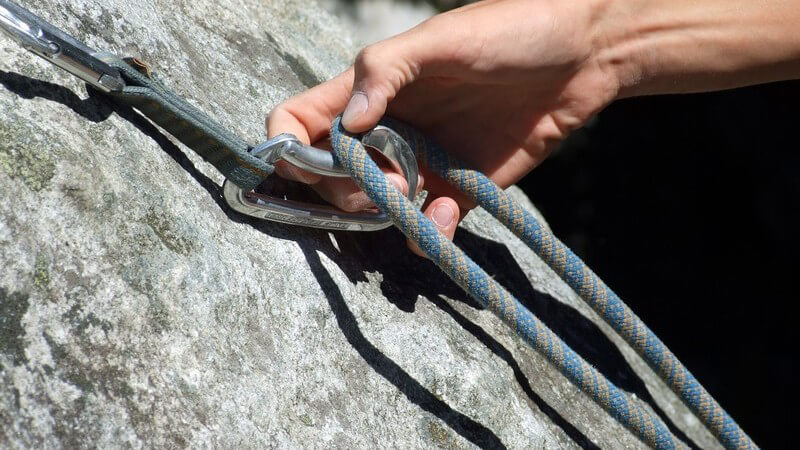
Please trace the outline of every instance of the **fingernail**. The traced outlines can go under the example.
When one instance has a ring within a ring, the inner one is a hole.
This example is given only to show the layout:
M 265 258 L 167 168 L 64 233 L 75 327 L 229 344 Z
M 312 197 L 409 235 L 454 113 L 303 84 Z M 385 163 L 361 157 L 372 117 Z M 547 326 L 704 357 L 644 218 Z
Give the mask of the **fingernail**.
M 453 220 L 454 216 L 454 212 L 450 206 L 446 204 L 441 204 L 434 209 L 432 213 L 432 219 L 435 224 L 440 228 L 445 228 L 449 226 Z
M 367 111 L 369 103 L 368 98 L 365 93 L 357 91 L 352 94 L 352 95 L 343 113 L 342 120 L 342 124 L 346 129 L 354 121 L 358 119 L 361 115 Z

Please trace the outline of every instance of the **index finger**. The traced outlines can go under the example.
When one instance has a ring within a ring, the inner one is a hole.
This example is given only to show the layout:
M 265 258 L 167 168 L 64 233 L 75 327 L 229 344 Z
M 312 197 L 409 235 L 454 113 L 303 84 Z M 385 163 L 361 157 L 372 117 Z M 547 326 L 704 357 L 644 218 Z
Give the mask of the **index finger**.
M 352 67 L 336 77 L 293 97 L 276 107 L 269 115 L 267 121 L 267 131 L 270 138 L 283 133 L 290 133 L 306 144 L 311 144 L 327 136 L 333 119 L 344 110 L 349 100 L 353 84 L 354 72 Z

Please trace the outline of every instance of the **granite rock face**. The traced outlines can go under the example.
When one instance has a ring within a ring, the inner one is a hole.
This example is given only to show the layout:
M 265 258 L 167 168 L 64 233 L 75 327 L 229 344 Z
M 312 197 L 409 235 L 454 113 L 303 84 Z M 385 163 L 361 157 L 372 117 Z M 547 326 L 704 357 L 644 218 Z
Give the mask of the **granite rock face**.
M 177 447 L 265 448 L 471 447 L 552 448 L 598 445 L 605 448 L 640 447 L 641 443 L 518 339 L 495 317 L 479 308 L 431 265 L 405 251 L 403 236 L 394 230 L 363 234 L 323 232 L 251 220 L 232 212 L 221 199 L 221 176 L 209 165 L 134 112 L 86 89 L 81 82 L 19 48 L 0 34 L 0 336 L 0 448 Z M 24 5 L 94 47 L 149 60 L 168 85 L 253 143 L 263 137 L 263 118 L 277 102 L 342 70 L 356 51 L 347 32 L 315 4 L 304 0 L 215 2 L 208 0 L 39 0 Z M 705 448 L 716 445 L 704 429 L 626 346 L 538 259 L 481 211 L 473 212 L 456 238 L 459 244 L 617 384 L 657 410 L 689 440 Z
M 321 6 L 338 17 L 350 31 L 358 45 L 364 46 L 400 33 L 422 22 L 438 12 L 434 6 L 425 2 L 411 2 L 400 0 L 320 0 Z

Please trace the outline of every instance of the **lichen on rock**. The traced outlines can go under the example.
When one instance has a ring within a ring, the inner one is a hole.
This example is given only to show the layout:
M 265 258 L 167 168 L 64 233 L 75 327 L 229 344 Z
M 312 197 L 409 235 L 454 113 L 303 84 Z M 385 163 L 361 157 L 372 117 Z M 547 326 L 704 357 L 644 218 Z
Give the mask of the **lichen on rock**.
M 48 188 L 55 173 L 56 167 L 50 152 L 41 150 L 51 144 L 40 135 L 32 133 L 24 127 L 17 125 L 24 119 L 11 116 L 9 120 L 0 125 L 0 168 L 9 178 L 19 181 L 35 192 Z

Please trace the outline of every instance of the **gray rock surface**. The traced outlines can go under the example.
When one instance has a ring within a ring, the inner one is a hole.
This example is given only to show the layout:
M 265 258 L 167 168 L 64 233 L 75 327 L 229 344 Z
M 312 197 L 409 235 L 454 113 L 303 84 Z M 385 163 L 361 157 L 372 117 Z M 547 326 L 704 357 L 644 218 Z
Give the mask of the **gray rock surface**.
M 400 0 L 321 0 L 320 4 L 327 10 L 338 17 L 348 28 L 359 45 L 364 46 L 393 36 L 413 27 L 434 15 L 437 11 L 434 6 L 425 2 L 411 2 Z
M 323 232 L 249 220 L 234 213 L 220 200 L 221 177 L 214 169 L 133 112 L 86 90 L 82 83 L 16 47 L 0 35 L 0 368 L 0 448 L 176 447 L 289 448 L 447 447 L 569 448 L 592 443 L 608 448 L 635 448 L 643 445 L 518 339 L 490 313 L 481 310 L 431 265 L 409 254 L 395 230 L 364 234 Z M 278 101 L 342 70 L 356 51 L 346 31 L 314 3 L 303 0 L 214 2 L 209 0 L 39 0 L 24 5 L 93 46 L 150 60 L 169 85 L 253 143 L 263 135 L 263 117 Z M 658 410 L 697 445 L 712 448 L 716 443 L 642 363 L 543 263 L 479 210 L 469 216 L 456 241 L 616 383 Z

